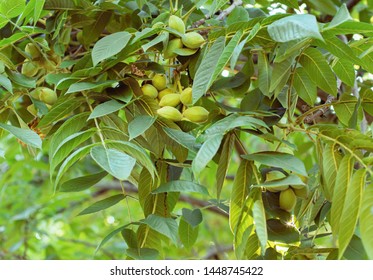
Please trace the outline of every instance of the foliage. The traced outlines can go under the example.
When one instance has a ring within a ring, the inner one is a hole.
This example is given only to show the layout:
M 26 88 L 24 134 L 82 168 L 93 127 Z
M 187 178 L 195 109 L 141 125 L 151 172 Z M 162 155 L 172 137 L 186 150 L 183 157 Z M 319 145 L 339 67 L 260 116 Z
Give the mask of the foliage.
M 4 0 L 0 5 L 0 258 L 68 259 L 73 258 L 136 259 L 177 258 L 300 259 L 368 259 L 373 257 L 372 208 L 373 97 L 372 84 L 373 47 L 372 1 L 311 0 L 307 1 L 176 1 Z

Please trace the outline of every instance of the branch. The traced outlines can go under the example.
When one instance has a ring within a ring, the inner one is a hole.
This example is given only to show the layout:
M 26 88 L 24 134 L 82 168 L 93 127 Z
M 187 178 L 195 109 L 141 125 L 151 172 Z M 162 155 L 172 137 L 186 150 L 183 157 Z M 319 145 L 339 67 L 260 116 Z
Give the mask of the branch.
M 234 8 L 243 4 L 243 1 L 241 0 L 234 0 L 232 4 L 226 9 L 221 12 L 217 18 L 217 20 L 222 20 L 231 13 L 234 9 Z M 192 26 L 192 28 L 196 28 L 202 25 L 206 22 L 206 20 L 210 19 L 210 17 L 208 16 L 205 18 L 195 22 Z
M 349 11 L 351 11 L 354 7 L 355 6 L 361 1 L 359 0 L 351 0 L 349 1 L 348 1 L 346 5 Z

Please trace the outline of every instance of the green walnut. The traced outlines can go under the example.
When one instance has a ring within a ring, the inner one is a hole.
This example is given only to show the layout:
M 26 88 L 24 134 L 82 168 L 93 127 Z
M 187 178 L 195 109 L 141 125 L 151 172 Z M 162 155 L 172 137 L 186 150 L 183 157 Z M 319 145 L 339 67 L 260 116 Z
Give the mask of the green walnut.
M 161 107 L 168 106 L 175 107 L 180 104 L 180 94 L 176 93 L 172 93 L 174 94 L 168 94 L 166 95 L 160 100 L 159 105 Z
M 41 54 L 36 46 L 32 43 L 28 43 L 25 47 L 25 52 L 29 54 L 33 58 L 31 59 L 35 59 L 41 57 Z
M 37 87 L 35 90 L 30 93 L 31 97 L 32 97 L 35 99 L 42 101 L 47 105 L 52 105 L 56 103 L 58 97 L 55 91 L 49 88 L 45 87 Z
M 38 72 L 39 71 L 39 67 L 27 59 L 26 59 L 22 65 L 21 72 L 22 74 L 26 76 L 31 77 L 35 76 Z
M 158 94 L 158 90 L 152 85 L 150 84 L 146 84 L 142 86 L 141 89 L 143 93 L 143 95 L 148 96 L 152 98 L 157 98 Z
M 183 104 L 187 106 L 193 105 L 192 104 L 192 88 L 190 87 L 185 88 L 182 92 L 181 91 L 180 99 Z
M 171 15 L 169 19 L 169 27 L 179 32 L 180 33 L 184 34 L 185 32 L 185 25 L 182 19 L 174 15 Z
M 294 208 L 295 207 L 297 198 L 292 188 L 289 188 L 285 190 L 280 192 L 279 201 L 280 208 L 288 212 L 291 212 Z
M 152 84 L 156 89 L 160 91 L 161 90 L 165 89 L 167 84 L 167 80 L 165 75 L 157 74 L 152 78 Z
M 191 49 L 198 49 L 205 41 L 204 39 L 199 33 L 195 32 L 188 32 L 190 33 L 186 33 L 182 38 L 182 43 L 187 47 Z
M 306 186 L 294 186 L 292 187 L 294 192 L 296 196 L 304 199 L 307 199 L 309 194 L 308 189 Z
M 152 27 L 153 29 L 160 28 L 164 27 L 164 23 L 162 22 L 157 22 L 153 24 Z
M 280 180 L 286 177 L 286 175 L 280 171 L 276 170 L 272 170 L 274 171 L 269 171 L 266 175 L 266 182 L 272 182 L 272 184 L 271 186 L 267 186 L 266 189 L 271 192 L 277 192 L 286 190 L 290 186 L 286 185 L 274 185 L 275 182 L 272 181 Z
M 174 94 L 175 92 L 176 91 L 170 88 L 166 88 L 166 89 L 160 91 L 158 95 L 158 99 L 160 100 L 165 96 L 169 94 Z
M 193 106 L 195 107 L 191 107 L 185 110 L 183 113 L 184 118 L 192 122 L 198 123 L 205 122 L 208 118 L 209 113 L 204 107 L 198 106 Z
M 182 115 L 180 112 L 180 111 L 173 107 L 169 106 L 165 106 L 157 110 L 158 115 L 164 118 L 174 121 L 181 121 L 182 119 Z
M 174 51 L 177 49 L 181 49 L 183 46 L 182 40 L 180 38 L 177 38 L 170 40 L 165 50 L 164 51 L 164 58 L 168 59 L 169 58 L 173 58 L 177 56 L 177 55 Z

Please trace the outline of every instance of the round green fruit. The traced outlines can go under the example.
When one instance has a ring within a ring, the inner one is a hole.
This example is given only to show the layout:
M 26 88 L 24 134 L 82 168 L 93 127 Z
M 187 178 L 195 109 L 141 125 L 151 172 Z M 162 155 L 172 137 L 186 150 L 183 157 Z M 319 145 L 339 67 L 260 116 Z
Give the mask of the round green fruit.
M 195 32 L 188 32 L 190 33 L 186 33 L 182 38 L 182 43 L 187 47 L 191 49 L 196 49 L 200 47 L 205 41 L 204 39 L 199 33 Z
M 297 198 L 295 194 L 292 189 L 293 188 L 289 188 L 285 190 L 280 192 L 279 201 L 280 208 L 288 212 L 291 212 L 294 208 L 296 204 Z
M 188 87 L 184 89 L 181 93 L 180 99 L 183 104 L 187 106 L 193 105 L 192 104 L 192 88 L 190 87 Z
M 28 43 L 25 48 L 25 52 L 29 54 L 30 54 L 31 58 L 34 59 L 41 57 L 41 54 L 36 46 L 32 43 Z
M 157 74 L 152 78 L 152 84 L 156 89 L 160 91 L 161 90 L 165 89 L 167 84 L 167 80 L 165 75 Z
M 164 58 L 168 59 L 169 58 L 173 58 L 177 56 L 177 55 L 174 51 L 177 49 L 181 49 L 183 46 L 183 44 L 180 38 L 177 38 L 170 40 L 165 50 L 164 51 Z
M 175 107 L 180 104 L 180 94 L 176 93 L 172 93 L 174 94 L 168 94 L 166 95 L 160 100 L 159 105 L 161 107 L 168 106 Z
M 158 99 L 160 100 L 165 96 L 167 95 L 177 93 L 173 90 L 174 89 L 168 88 L 165 89 L 160 91 L 158 95 Z
M 195 106 L 187 109 L 183 112 L 183 117 L 192 122 L 198 123 L 205 122 L 208 118 L 209 112 L 203 107 L 199 106 Z
M 39 67 L 38 66 L 34 64 L 30 61 L 26 59 L 23 64 L 22 66 L 21 73 L 26 76 L 31 77 L 35 76 L 38 72 L 39 71 Z
M 141 89 L 143 93 L 143 95 L 148 96 L 152 98 L 157 98 L 158 94 L 158 90 L 152 85 L 150 84 L 146 84 L 142 86 Z
M 49 88 L 45 87 L 38 87 L 40 88 L 36 88 L 36 92 L 38 93 L 39 99 L 40 100 L 49 105 L 52 105 L 56 103 L 58 97 L 55 91 Z
M 158 115 L 164 118 L 174 121 L 181 121 L 182 117 L 182 115 L 180 112 L 180 111 L 173 107 L 169 106 L 165 106 L 157 110 Z
M 185 25 L 182 19 L 174 15 L 171 15 L 169 19 L 169 27 L 179 32 L 180 33 L 184 34 L 185 32 Z

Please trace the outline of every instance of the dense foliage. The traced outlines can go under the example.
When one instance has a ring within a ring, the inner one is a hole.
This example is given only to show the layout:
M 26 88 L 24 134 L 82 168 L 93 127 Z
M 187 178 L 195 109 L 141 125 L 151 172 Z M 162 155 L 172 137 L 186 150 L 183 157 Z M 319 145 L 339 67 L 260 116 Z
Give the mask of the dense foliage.
M 0 259 L 157 259 L 161 258 L 186 259 L 194 258 L 241 259 L 373 259 L 373 140 L 372 136 L 373 102 L 373 50 L 372 1 L 312 0 L 159 1 L 91 0 L 1 0 L 0 9 Z

